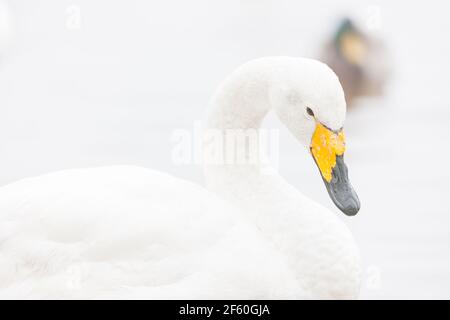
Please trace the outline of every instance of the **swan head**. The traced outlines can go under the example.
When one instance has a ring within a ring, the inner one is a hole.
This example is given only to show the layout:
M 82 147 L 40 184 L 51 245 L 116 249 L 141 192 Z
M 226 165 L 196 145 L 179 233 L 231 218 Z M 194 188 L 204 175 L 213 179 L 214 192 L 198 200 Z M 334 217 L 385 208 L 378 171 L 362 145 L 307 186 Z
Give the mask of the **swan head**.
M 330 197 L 337 207 L 345 214 L 351 216 L 356 215 L 360 208 L 360 201 L 349 180 L 347 167 L 344 162 L 345 140 L 343 129 L 346 111 L 346 104 L 343 89 L 335 73 L 326 65 L 315 60 L 302 59 L 291 61 L 287 69 L 283 70 L 283 80 L 276 82 L 270 92 L 270 97 L 273 105 L 280 119 L 300 142 L 308 148 L 319 170 Z

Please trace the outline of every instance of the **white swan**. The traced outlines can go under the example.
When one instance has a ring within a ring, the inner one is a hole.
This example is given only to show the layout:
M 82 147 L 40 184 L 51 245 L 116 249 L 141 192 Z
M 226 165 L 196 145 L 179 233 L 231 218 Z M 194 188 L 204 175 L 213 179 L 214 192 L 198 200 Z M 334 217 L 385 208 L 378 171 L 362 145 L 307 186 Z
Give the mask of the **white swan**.
M 357 250 L 349 230 L 334 214 L 301 194 L 277 175 L 260 173 L 260 163 L 240 164 L 210 164 L 205 167 L 208 186 L 221 196 L 224 200 L 198 186 L 161 173 L 138 167 L 116 167 L 70 170 L 16 182 L 0 189 L 0 298 L 304 298 L 355 298 L 358 294 L 360 269 Z M 270 108 L 275 109 L 281 120 L 304 145 L 310 147 L 332 198 L 343 211 L 353 216 L 359 210 L 359 200 L 348 182 L 346 168 L 342 161 L 343 136 L 340 132 L 345 118 L 345 101 L 338 79 L 328 67 L 316 61 L 300 58 L 274 57 L 254 60 L 237 69 L 220 87 L 214 97 L 210 126 L 227 135 L 227 129 L 257 128 Z

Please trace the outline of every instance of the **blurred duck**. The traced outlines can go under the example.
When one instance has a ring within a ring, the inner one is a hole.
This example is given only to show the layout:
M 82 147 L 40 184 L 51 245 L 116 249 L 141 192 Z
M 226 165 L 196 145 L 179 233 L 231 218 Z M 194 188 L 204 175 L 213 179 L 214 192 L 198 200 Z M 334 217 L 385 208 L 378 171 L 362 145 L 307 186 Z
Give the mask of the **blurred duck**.
M 321 56 L 323 61 L 329 65 L 337 74 L 344 89 L 348 107 L 351 106 L 356 98 L 366 96 L 379 96 L 383 94 L 383 88 L 388 76 L 388 62 L 386 49 L 380 40 L 365 34 L 360 30 L 352 20 L 345 18 L 340 23 L 332 39 L 325 45 Z

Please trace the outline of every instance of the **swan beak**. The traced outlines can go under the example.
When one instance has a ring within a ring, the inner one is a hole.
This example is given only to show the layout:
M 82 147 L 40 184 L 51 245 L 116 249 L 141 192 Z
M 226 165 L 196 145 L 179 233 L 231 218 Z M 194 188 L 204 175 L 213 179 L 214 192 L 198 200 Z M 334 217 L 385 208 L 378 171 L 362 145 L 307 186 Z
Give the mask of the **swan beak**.
M 312 155 L 320 171 L 330 197 L 337 207 L 344 213 L 349 216 L 355 216 L 360 208 L 360 201 L 348 178 L 348 170 L 343 158 L 345 150 L 345 137 L 342 129 L 337 132 L 331 130 L 320 123 L 317 123 L 315 131 L 313 135 L 310 148 Z

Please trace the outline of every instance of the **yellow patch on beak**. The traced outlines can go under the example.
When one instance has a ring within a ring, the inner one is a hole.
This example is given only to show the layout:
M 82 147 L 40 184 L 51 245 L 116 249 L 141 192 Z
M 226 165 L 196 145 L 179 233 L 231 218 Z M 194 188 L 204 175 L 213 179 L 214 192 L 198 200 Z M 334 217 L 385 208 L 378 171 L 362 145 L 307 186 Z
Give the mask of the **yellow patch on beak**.
M 332 170 L 336 164 L 336 157 L 344 154 L 345 148 L 345 137 L 342 129 L 337 133 L 336 133 L 322 125 L 321 123 L 317 123 L 315 131 L 312 138 L 310 149 L 315 160 L 324 179 L 328 182 L 330 182 L 332 178 Z

